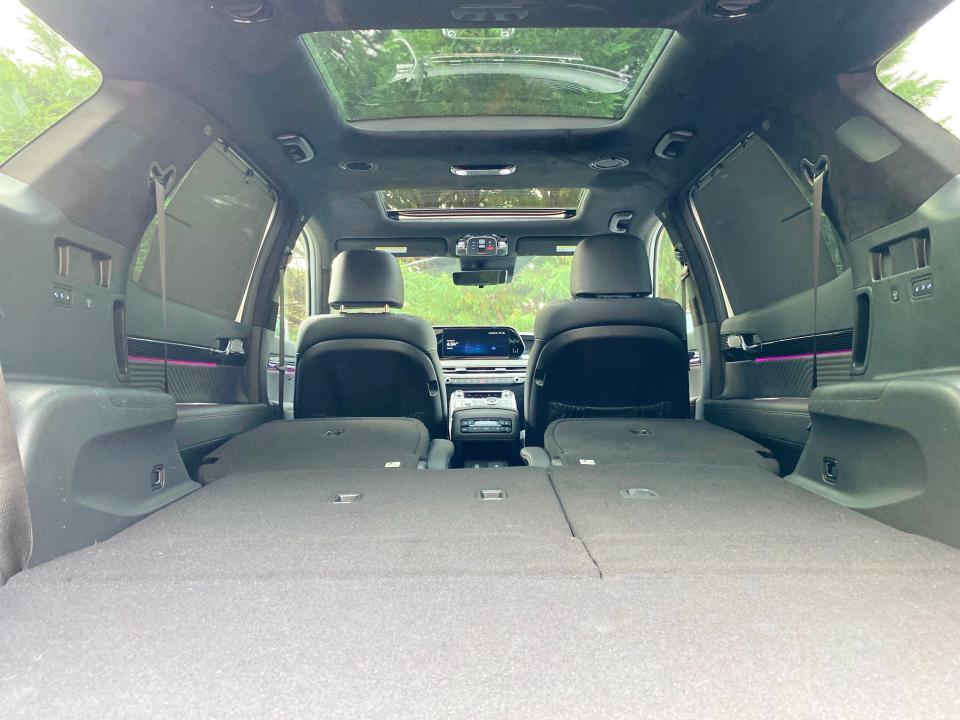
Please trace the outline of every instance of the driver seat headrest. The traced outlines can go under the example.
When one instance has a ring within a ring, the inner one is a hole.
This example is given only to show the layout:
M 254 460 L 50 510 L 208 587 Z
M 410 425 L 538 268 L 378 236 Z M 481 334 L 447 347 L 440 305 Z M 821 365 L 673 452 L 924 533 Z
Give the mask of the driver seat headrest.
M 653 293 L 649 263 L 645 246 L 642 240 L 636 236 L 623 234 L 602 234 L 583 239 L 577 246 L 574 254 L 571 273 L 571 296 L 583 298 L 614 296 L 647 297 Z
M 368 249 L 351 249 L 339 253 L 332 262 L 330 279 L 329 304 L 332 308 L 381 308 L 385 307 L 402 308 L 404 300 L 404 284 L 399 264 L 394 256 L 384 251 Z

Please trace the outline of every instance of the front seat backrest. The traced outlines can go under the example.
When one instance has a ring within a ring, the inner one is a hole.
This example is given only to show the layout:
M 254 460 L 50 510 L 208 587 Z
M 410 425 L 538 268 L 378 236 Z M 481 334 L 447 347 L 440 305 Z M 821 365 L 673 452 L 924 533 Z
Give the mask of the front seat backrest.
M 537 313 L 534 330 L 535 338 L 527 368 L 525 409 L 528 445 L 540 445 L 547 425 L 554 420 L 569 417 L 659 417 L 686 418 L 689 414 L 689 393 L 685 314 L 681 306 L 675 301 L 651 298 L 652 284 L 646 250 L 639 237 L 611 233 L 583 239 L 575 251 L 571 273 L 571 299 L 546 306 Z
M 331 314 L 308 318 L 299 330 L 294 415 L 298 418 L 335 417 L 408 417 L 421 419 L 435 437 L 445 436 L 446 398 L 434 329 L 420 318 L 388 312 L 392 308 L 402 308 L 404 298 L 402 274 L 395 258 L 384 251 L 357 249 L 344 251 L 335 257 L 331 267 L 329 299 Z

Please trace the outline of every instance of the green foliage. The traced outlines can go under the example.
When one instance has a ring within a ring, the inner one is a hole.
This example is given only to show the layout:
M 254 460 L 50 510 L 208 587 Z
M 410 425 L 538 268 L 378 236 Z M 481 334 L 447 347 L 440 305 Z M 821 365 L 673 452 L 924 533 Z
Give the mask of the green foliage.
M 621 118 L 638 84 L 649 70 L 648 61 L 656 58 L 667 34 L 663 30 L 647 28 L 525 28 L 500 36 L 499 32 L 468 31 L 453 39 L 440 29 L 344 31 L 312 33 L 305 40 L 345 116 L 350 120 L 407 117 L 485 115 L 531 115 Z
M 32 13 L 23 22 L 31 37 L 30 49 L 37 59 L 32 61 L 19 60 L 12 51 L 0 48 L 0 163 L 5 161 L 21 148 L 95 93 L 101 82 L 100 71 Z
M 683 296 L 681 282 L 683 267 L 676 259 L 674 248 L 668 234 L 664 230 L 657 245 L 655 295 L 660 298 L 671 299 L 683 305 Z
M 296 341 L 301 324 L 309 314 L 309 276 L 308 272 L 309 262 L 307 247 L 305 239 L 302 235 L 294 247 L 292 255 L 285 274 L 284 287 L 285 315 L 287 319 L 286 335 L 289 340 Z
M 916 40 L 916 35 L 911 35 L 881 61 L 877 68 L 878 76 L 882 84 L 894 93 L 918 109 L 924 111 L 937 99 L 943 87 L 947 84 L 946 80 L 931 79 L 928 75 L 914 71 L 909 71 L 904 67 L 910 48 Z M 942 125 L 947 125 L 951 117 L 934 119 Z
M 532 331 L 537 310 L 549 303 L 569 297 L 571 257 L 567 256 L 518 257 L 514 280 L 508 284 L 479 288 L 453 285 L 452 272 L 460 268 L 459 260 L 451 258 L 400 258 L 405 284 L 405 301 L 404 312 L 421 317 L 436 325 L 507 325 L 523 332 Z
M 447 209 L 502 208 L 507 209 L 525 208 L 550 209 L 577 209 L 582 199 L 583 190 L 579 188 L 536 188 L 518 189 L 460 188 L 444 190 L 412 189 L 390 189 L 382 191 L 385 205 L 390 210 L 405 210 L 430 208 Z

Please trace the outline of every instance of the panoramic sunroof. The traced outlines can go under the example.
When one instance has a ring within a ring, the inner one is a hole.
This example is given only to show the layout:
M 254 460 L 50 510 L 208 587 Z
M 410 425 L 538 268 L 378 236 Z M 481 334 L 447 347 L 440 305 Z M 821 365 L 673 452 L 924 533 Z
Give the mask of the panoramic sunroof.
M 655 28 L 480 28 L 456 29 L 329 31 L 304 34 L 305 41 L 346 121 L 405 118 L 465 116 L 551 116 L 621 119 L 672 35 L 670 30 Z
M 582 188 L 548 188 L 494 189 L 387 189 L 379 191 L 380 200 L 389 217 L 400 220 L 425 219 L 446 219 L 470 217 L 525 218 L 565 219 L 577 214 L 585 198 L 587 190 Z

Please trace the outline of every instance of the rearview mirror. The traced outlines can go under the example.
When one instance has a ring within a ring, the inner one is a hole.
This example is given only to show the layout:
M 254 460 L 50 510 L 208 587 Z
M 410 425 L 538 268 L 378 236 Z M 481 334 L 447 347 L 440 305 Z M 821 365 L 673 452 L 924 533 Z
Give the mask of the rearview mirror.
M 468 271 L 458 271 L 453 273 L 453 281 L 455 285 L 462 286 L 476 286 L 483 287 L 489 285 L 507 284 L 511 281 L 510 271 L 504 270 L 470 270 Z

